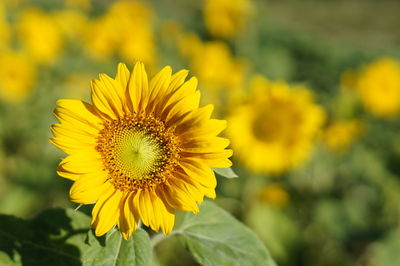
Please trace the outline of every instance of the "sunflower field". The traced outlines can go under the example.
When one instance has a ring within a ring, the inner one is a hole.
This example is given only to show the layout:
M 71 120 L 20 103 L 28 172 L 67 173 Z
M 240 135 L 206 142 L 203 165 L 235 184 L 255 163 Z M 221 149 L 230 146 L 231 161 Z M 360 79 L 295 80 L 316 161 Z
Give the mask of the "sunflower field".
M 364 266 L 400 266 L 400 2 L 393 0 L 94 0 L 0 0 L 0 266 L 17 265 L 105 265 L 167 266 L 205 265 Z

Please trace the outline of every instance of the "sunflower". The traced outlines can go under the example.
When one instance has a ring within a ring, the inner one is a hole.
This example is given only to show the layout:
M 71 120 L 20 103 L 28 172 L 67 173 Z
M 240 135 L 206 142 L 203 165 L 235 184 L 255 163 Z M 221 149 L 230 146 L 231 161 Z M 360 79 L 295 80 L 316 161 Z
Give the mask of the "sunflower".
M 253 12 L 253 5 L 252 1 L 248 0 L 205 0 L 203 9 L 204 17 L 204 22 L 207 30 L 212 36 L 227 39 L 231 38 L 235 36 L 245 28 L 247 22 L 249 17 Z
M 342 75 L 341 82 L 341 87 L 354 89 L 361 101 L 365 109 L 375 116 L 381 118 L 389 118 L 397 115 L 400 111 L 400 66 L 399 62 L 392 58 L 382 58 L 370 63 L 359 70 L 348 70 Z
M 0 99 L 10 103 L 23 101 L 30 95 L 37 79 L 37 68 L 35 64 L 24 54 L 14 51 L 5 51 L 0 54 Z
M 53 15 L 46 13 L 40 9 L 34 8 L 26 8 L 20 13 L 17 21 L 17 33 L 23 47 L 24 47 L 35 62 L 46 65 L 55 62 L 57 58 L 61 55 L 64 46 L 64 42 L 61 29 L 59 28 Z
M 136 229 L 139 221 L 156 231 L 160 230 L 167 235 L 172 230 L 174 223 L 174 210 L 189 211 L 195 213 L 199 212 L 198 204 L 202 202 L 204 197 L 215 198 L 216 177 L 211 167 L 222 168 L 231 166 L 229 158 L 232 154 L 232 150 L 224 149 L 230 144 L 228 140 L 217 136 L 226 126 L 226 121 L 210 119 L 213 108 L 212 104 L 199 108 L 200 92 L 196 89 L 198 80 L 194 77 L 185 82 L 188 71 L 182 70 L 174 74 L 168 65 L 149 81 L 143 63 L 136 63 L 131 73 L 124 64 L 119 64 L 115 80 L 103 74 L 91 83 L 93 104 L 77 100 L 58 100 L 55 115 L 60 123 L 52 126 L 53 137 L 50 142 L 69 155 L 59 165 L 57 171 L 60 176 L 74 181 L 70 191 L 70 199 L 74 202 L 82 204 L 95 203 L 92 213 L 92 225 L 97 236 L 101 236 L 117 225 L 124 238 L 128 239 Z
M 326 147 L 330 150 L 336 152 L 343 152 L 349 148 L 350 148 L 353 143 L 361 136 L 364 130 L 365 125 L 361 120 L 357 119 L 353 119 L 351 120 L 340 120 L 334 121 L 321 133 L 321 138 Z
M 322 107 L 314 103 L 312 92 L 301 86 L 291 87 L 287 84 L 283 82 L 271 82 L 260 76 L 253 78 L 251 95 L 249 101 L 240 106 L 236 107 L 231 115 L 228 119 L 229 124 L 227 133 L 232 141 L 232 146 L 235 150 L 238 158 L 250 169 L 256 172 L 279 174 L 292 169 L 299 165 L 307 159 L 311 152 L 313 141 L 324 120 L 325 114 Z

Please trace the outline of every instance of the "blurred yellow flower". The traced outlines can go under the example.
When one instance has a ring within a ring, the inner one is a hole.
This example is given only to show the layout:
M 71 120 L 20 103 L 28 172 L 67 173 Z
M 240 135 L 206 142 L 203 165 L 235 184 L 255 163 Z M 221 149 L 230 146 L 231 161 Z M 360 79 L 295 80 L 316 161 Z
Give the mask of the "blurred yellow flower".
M 127 34 L 124 40 L 120 43 L 119 56 L 126 61 L 132 61 L 139 60 L 145 63 L 150 66 L 154 65 L 155 61 L 156 47 L 155 49 L 153 33 L 151 28 L 143 25 L 139 27 L 133 27 L 136 29 L 131 34 Z
M 228 119 L 229 124 L 227 133 L 230 138 L 238 160 L 243 162 L 250 170 L 267 173 L 279 174 L 300 165 L 308 158 L 311 152 L 314 139 L 325 119 L 325 113 L 322 107 L 314 103 L 312 92 L 301 86 L 290 86 L 283 82 L 271 82 L 262 77 L 258 76 L 253 79 L 251 86 L 252 90 L 249 101 L 241 106 L 234 108 L 232 114 Z
M 112 56 L 114 52 L 116 46 L 115 39 L 114 23 L 106 17 L 100 17 L 88 22 L 84 30 L 83 39 L 83 45 L 87 53 L 90 57 L 95 59 L 102 60 L 106 59 Z
M 178 45 L 179 47 L 179 51 L 182 56 L 186 58 L 190 58 L 194 56 L 197 52 L 201 50 L 202 44 L 202 42 L 200 38 L 196 33 L 192 32 L 185 32 L 180 36 Z
M 36 67 L 27 57 L 22 54 L 14 52 L 6 52 L 0 54 L 0 98 L 6 101 L 11 102 L 16 102 L 24 100 L 30 92 L 36 80 Z
M 400 65 L 396 60 L 389 58 L 382 58 L 371 63 L 357 72 L 345 72 L 342 78 L 342 87 L 349 87 L 355 89 L 360 98 L 362 103 L 367 110 L 377 117 L 386 118 L 396 115 L 400 110 Z
M 196 35 L 189 35 L 188 43 L 186 45 L 187 48 L 185 52 L 189 53 L 189 63 L 193 72 L 199 79 L 202 91 L 204 92 L 203 97 L 206 102 L 210 102 L 214 104 L 217 112 L 223 112 L 229 106 L 225 104 L 220 100 L 224 98 L 229 98 L 242 88 L 247 68 L 247 64 L 244 60 L 236 58 L 233 56 L 227 44 L 221 41 L 216 41 L 202 42 L 196 38 Z M 190 48 L 189 46 L 191 42 L 192 46 Z
M 24 9 L 19 16 L 17 27 L 20 39 L 23 45 L 35 61 L 39 63 L 48 64 L 54 62 L 58 57 L 62 51 L 63 45 L 63 39 L 60 30 L 57 26 L 57 24 L 53 17 L 39 9 L 33 8 Z
M 142 1 L 131 1 L 121 0 L 113 3 L 107 12 L 102 16 L 89 23 L 85 33 L 85 45 L 89 53 L 96 58 L 104 59 L 116 54 L 126 61 L 132 61 L 139 60 L 148 65 L 153 65 L 155 61 L 156 45 L 155 47 L 153 28 L 153 13 L 149 5 Z
M 229 48 L 224 42 L 216 41 L 212 41 L 206 42 L 198 46 L 198 50 L 194 52 L 194 53 L 190 60 L 191 67 L 204 88 L 216 90 L 223 88 L 228 88 L 240 86 L 242 84 L 244 77 L 245 64 L 244 62 L 233 57 Z
M 282 186 L 282 185 L 277 183 L 273 183 L 266 186 L 262 189 L 260 193 L 260 200 L 268 204 L 279 207 L 284 207 L 288 205 L 290 200 L 290 196 Z
M 205 25 L 209 33 L 215 37 L 226 38 L 230 38 L 234 36 L 239 32 L 244 29 L 249 16 L 253 9 L 251 0 L 206 0 L 204 7 L 204 17 Z
M 143 62 L 147 65 L 152 65 L 155 61 L 155 49 L 156 51 L 152 27 L 154 15 L 149 5 L 143 1 L 128 1 L 124 0 L 122 1 L 118 1 L 113 4 L 108 15 L 111 20 L 115 21 L 115 26 L 114 30 L 118 33 L 118 38 L 117 42 L 118 52 L 124 61 L 131 61 L 138 60 Z
M 360 136 L 363 130 L 364 126 L 361 120 L 353 119 L 355 120 L 341 121 L 335 121 L 330 125 L 326 128 L 322 134 L 322 140 L 325 145 L 331 150 L 340 152 L 345 150 L 350 147 L 355 140 Z
M 92 213 L 92 225 L 97 236 L 103 235 L 116 225 L 125 239 L 129 238 L 136 229 L 139 221 L 156 231 L 161 230 L 166 234 L 170 233 L 174 225 L 175 210 L 189 211 L 199 213 L 199 205 L 205 196 L 215 198 L 216 177 L 211 167 L 222 168 L 232 166 L 229 158 L 233 152 L 227 148 L 229 140 L 217 136 L 226 126 L 226 121 L 210 118 L 213 109 L 212 105 L 199 107 L 200 98 L 196 77 L 185 81 L 189 71 L 182 70 L 174 74 L 168 65 L 149 81 L 143 64 L 138 62 L 130 72 L 124 64 L 119 65 L 115 79 L 103 74 L 96 80 L 92 81 L 92 104 L 77 100 L 58 100 L 55 114 L 60 123 L 52 126 L 52 131 L 55 137 L 50 141 L 69 155 L 58 166 L 58 174 L 75 182 L 70 191 L 70 197 L 72 201 L 83 204 L 95 203 Z

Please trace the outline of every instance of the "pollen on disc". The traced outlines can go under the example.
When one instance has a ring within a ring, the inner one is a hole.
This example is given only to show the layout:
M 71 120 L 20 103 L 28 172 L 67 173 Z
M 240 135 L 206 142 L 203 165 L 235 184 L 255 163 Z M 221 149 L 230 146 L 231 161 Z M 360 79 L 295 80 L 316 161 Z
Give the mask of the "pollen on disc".
M 171 129 L 166 129 L 163 123 L 159 120 L 151 115 L 148 116 L 127 115 L 117 120 L 113 120 L 105 123 L 104 127 L 99 134 L 96 149 L 101 155 L 104 167 L 110 176 L 110 180 L 117 189 L 132 191 L 139 188 L 148 187 L 163 182 L 168 175 L 177 165 L 180 150 L 176 137 Z

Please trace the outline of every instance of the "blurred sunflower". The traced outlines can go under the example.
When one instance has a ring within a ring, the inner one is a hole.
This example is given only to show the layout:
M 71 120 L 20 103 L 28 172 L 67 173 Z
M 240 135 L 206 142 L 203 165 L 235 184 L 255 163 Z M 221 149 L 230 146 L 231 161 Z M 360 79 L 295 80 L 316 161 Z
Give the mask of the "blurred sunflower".
M 117 51 L 121 58 L 127 61 L 133 61 L 138 60 L 143 62 L 147 65 L 153 65 L 155 61 L 155 54 L 156 48 L 154 40 L 153 28 L 152 26 L 154 14 L 150 6 L 144 1 L 129 1 L 124 0 L 120 1 L 116 1 L 111 7 L 107 15 L 111 21 L 115 22 L 114 29 L 117 35 Z
M 20 40 L 33 59 L 38 63 L 47 64 L 54 62 L 58 57 L 62 51 L 64 42 L 61 31 L 60 31 L 54 18 L 48 14 L 39 9 L 33 8 L 29 8 L 22 11 L 18 20 L 17 28 L 18 30 Z
M 233 56 L 228 46 L 224 42 L 216 41 L 209 41 L 211 42 L 206 42 L 199 45 L 197 50 L 195 51 L 190 59 L 190 65 L 203 86 L 209 89 L 216 90 L 226 87 L 236 87 L 242 84 L 244 77 L 245 63 L 233 57 Z
M 382 58 L 371 63 L 359 71 L 348 71 L 343 74 L 341 83 L 342 87 L 346 87 L 353 88 L 359 96 L 364 107 L 375 116 L 383 118 L 391 117 L 397 114 L 400 110 L 400 65 L 396 60 L 389 58 Z
M 335 121 L 328 126 L 323 132 L 322 137 L 323 142 L 328 149 L 339 152 L 343 151 L 350 147 L 355 140 L 360 136 L 363 130 L 364 126 L 362 121 L 354 119 L 355 120 L 341 121 Z
M 0 53 L 0 98 L 6 101 L 11 102 L 16 102 L 24 100 L 32 90 L 33 86 L 36 81 L 36 77 L 37 73 L 36 67 L 32 61 L 26 56 L 22 54 L 12 51 L 7 52 Z
M 228 140 L 217 136 L 226 126 L 226 121 L 210 119 L 213 107 L 209 105 L 199 108 L 200 93 L 196 89 L 198 81 L 194 77 L 185 82 L 188 71 L 182 70 L 172 75 L 171 67 L 166 67 L 149 81 L 142 62 L 136 64 L 131 74 L 124 64 L 119 65 L 115 80 L 102 73 L 99 80 L 92 81 L 92 105 L 78 100 L 60 100 L 56 103 L 61 107 L 55 109 L 55 114 L 60 123 L 52 126 L 53 137 L 50 142 L 70 155 L 59 164 L 58 175 L 75 181 L 70 191 L 70 197 L 72 201 L 83 204 L 95 203 L 92 213 L 92 225 L 97 236 L 103 235 L 116 224 L 126 240 L 136 229 L 139 220 L 156 231 L 161 230 L 167 234 L 173 229 L 175 209 L 197 213 L 199 209 L 197 204 L 202 202 L 204 195 L 215 199 L 216 178 L 210 167 L 229 167 L 232 151 L 225 149 L 229 144 Z
M 89 21 L 84 28 L 82 37 L 83 45 L 85 49 L 87 54 L 92 58 L 99 60 L 103 60 L 109 58 L 113 55 L 115 48 L 116 47 L 114 34 L 115 36 L 114 26 L 113 22 L 106 17 L 100 17 Z
M 84 33 L 83 41 L 89 55 L 97 59 L 105 59 L 110 57 L 115 54 L 119 55 L 123 59 L 127 61 L 141 61 L 148 65 L 152 66 L 155 62 L 156 46 L 155 47 L 153 28 L 153 13 L 149 5 L 143 1 L 131 1 L 123 0 L 114 2 L 110 7 L 105 14 L 88 23 Z
M 183 32 L 178 38 L 178 48 L 181 55 L 186 58 L 190 58 L 194 56 L 201 48 L 203 44 L 200 38 L 196 33 L 192 32 Z
M 207 29 L 210 34 L 216 37 L 225 38 L 230 38 L 234 36 L 243 29 L 252 11 L 252 2 L 249 0 L 206 0 L 204 6 L 204 17 L 205 25 Z
M 312 93 L 304 87 L 289 87 L 288 84 L 281 82 L 271 82 L 259 76 L 254 78 L 251 85 L 252 89 L 249 102 L 234 109 L 233 113 L 228 119 L 229 125 L 227 131 L 228 136 L 231 138 L 232 146 L 235 150 L 238 160 L 242 161 L 248 168 L 254 171 L 275 174 L 279 174 L 295 167 L 304 162 L 310 154 L 314 138 L 324 121 L 325 117 L 325 113 L 321 106 L 314 103 Z

